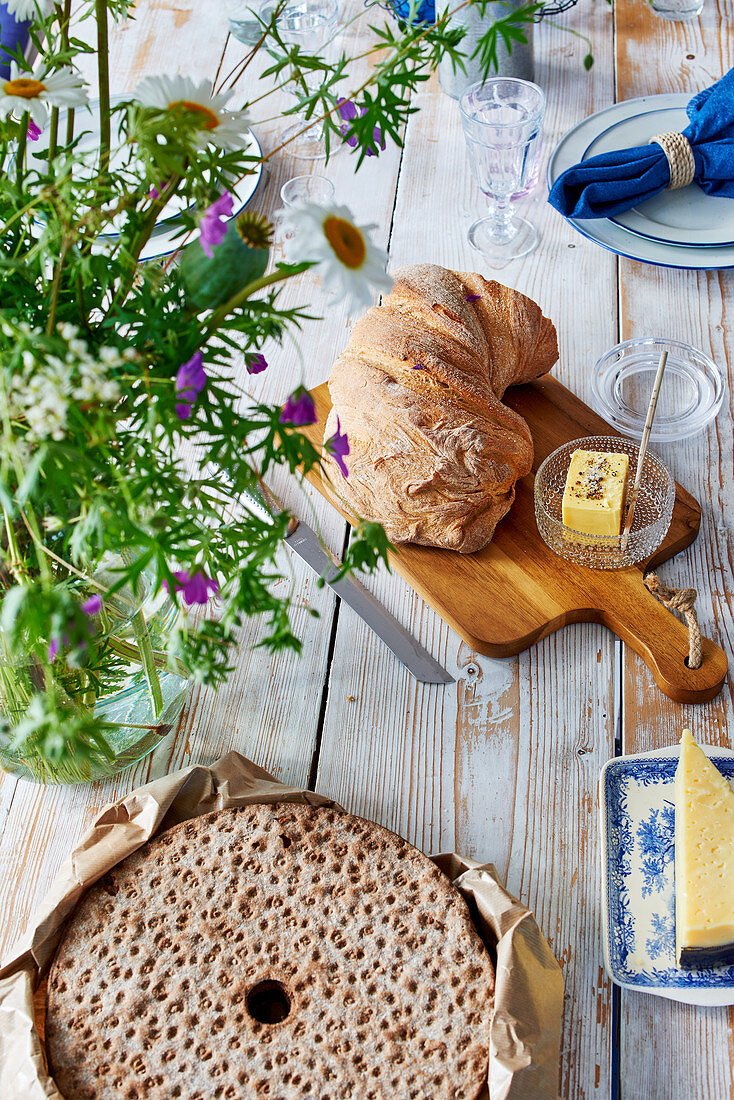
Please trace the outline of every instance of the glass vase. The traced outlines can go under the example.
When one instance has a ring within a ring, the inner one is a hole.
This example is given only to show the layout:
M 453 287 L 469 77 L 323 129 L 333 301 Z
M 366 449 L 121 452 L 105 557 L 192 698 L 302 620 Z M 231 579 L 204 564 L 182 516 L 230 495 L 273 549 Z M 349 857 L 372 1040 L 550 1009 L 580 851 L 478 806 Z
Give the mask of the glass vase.
M 450 58 L 444 57 L 438 65 L 440 87 L 454 99 L 459 99 L 468 86 L 484 78 L 480 57 L 471 57 L 476 48 L 480 37 L 486 33 L 492 23 L 507 16 L 509 12 L 523 6 L 523 0 L 499 0 L 487 6 L 483 14 L 476 5 L 459 6 L 451 13 L 447 23 L 447 29 L 461 29 L 466 33 L 458 48 L 465 54 L 464 69 L 453 67 Z M 522 30 L 527 42 L 514 42 L 510 51 L 502 38 L 497 43 L 497 65 L 488 76 L 502 76 L 534 81 L 533 36 L 533 21 L 522 24 Z
M 154 750 L 172 729 L 183 708 L 188 690 L 188 678 L 183 669 L 172 668 L 166 652 L 168 635 L 176 623 L 180 612 L 164 590 L 150 596 L 149 577 L 141 576 L 136 596 L 127 588 L 105 600 L 94 645 L 98 660 L 87 666 L 69 667 L 60 655 L 51 665 L 55 691 L 69 706 L 84 708 L 106 724 L 103 731 L 106 748 L 91 746 L 89 754 L 76 759 L 67 755 L 56 765 L 37 750 L 32 739 L 14 747 L 12 729 L 27 715 L 37 693 L 44 689 L 48 668 L 27 657 L 10 656 L 0 632 L 0 714 L 4 720 L 0 735 L 0 768 L 12 774 L 35 782 L 64 784 L 89 782 L 117 774 Z

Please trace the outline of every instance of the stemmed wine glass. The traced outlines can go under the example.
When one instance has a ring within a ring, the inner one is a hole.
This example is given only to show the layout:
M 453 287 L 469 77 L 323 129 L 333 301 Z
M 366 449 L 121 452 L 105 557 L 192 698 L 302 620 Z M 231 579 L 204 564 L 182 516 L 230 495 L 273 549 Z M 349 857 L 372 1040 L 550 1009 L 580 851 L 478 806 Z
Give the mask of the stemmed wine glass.
M 338 0 L 287 0 L 277 3 L 270 1 L 261 9 L 263 18 L 267 20 L 275 14 L 277 28 L 284 42 L 300 46 L 304 54 L 323 54 L 324 47 L 334 33 L 337 24 Z M 302 113 L 296 116 L 296 122 L 287 127 L 280 135 L 280 142 L 288 142 L 287 152 L 302 159 L 323 159 L 326 155 L 323 134 L 323 124 L 318 122 L 311 124 Z M 318 85 L 320 78 L 319 73 L 304 73 L 303 80 L 311 93 Z
M 497 77 L 470 85 L 461 96 L 460 107 L 462 122 L 472 173 L 480 189 L 494 201 L 489 215 L 473 223 L 468 232 L 469 242 L 495 267 L 534 251 L 540 239 L 538 229 L 530 222 L 512 213 L 510 204 L 511 196 L 526 186 L 533 171 L 537 146 L 540 139 L 545 106 L 545 95 L 537 85 L 521 79 Z

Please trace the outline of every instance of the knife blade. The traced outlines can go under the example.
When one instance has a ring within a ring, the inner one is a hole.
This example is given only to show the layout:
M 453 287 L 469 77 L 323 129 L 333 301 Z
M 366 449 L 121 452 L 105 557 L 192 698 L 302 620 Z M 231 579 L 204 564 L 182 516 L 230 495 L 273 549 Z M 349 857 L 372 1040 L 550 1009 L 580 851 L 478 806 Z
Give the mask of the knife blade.
M 428 683 L 448 684 L 456 681 L 402 625 L 375 598 L 367 589 L 351 576 L 333 580 L 338 572 L 338 567 L 324 548 L 315 532 L 303 522 L 293 519 L 284 540 L 286 545 L 311 568 L 320 575 L 337 596 L 348 604 L 417 680 Z M 254 492 L 245 492 L 247 503 L 261 516 L 270 515 L 265 500 Z

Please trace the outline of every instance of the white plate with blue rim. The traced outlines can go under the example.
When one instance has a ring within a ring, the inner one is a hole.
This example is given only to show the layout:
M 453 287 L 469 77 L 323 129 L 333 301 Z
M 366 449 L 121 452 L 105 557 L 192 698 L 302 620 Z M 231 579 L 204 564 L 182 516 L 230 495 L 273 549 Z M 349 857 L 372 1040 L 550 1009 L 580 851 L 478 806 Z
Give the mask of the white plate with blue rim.
M 734 267 L 734 199 L 708 196 L 695 185 L 677 192 L 664 192 L 636 208 L 636 214 L 627 211 L 613 219 L 566 219 L 582 236 L 621 256 L 661 266 L 687 269 L 710 270 Z M 691 98 L 690 94 L 671 93 L 634 99 L 614 104 L 584 119 L 563 136 L 551 154 L 547 176 L 549 189 L 564 171 L 588 157 L 609 149 L 643 145 L 663 126 L 683 129 L 687 123 L 685 108 Z M 692 233 L 686 233 L 686 217 Z
M 185 208 L 185 201 L 174 194 L 159 217 L 149 239 L 144 246 L 139 259 L 143 262 L 164 258 L 189 241 L 198 239 L 198 230 L 188 235 L 182 234 L 181 214 Z M 262 150 L 254 134 L 249 130 L 247 152 L 253 159 L 253 170 L 232 184 L 230 189 L 233 199 L 233 211 L 231 218 L 237 217 L 254 195 L 263 176 Z M 79 139 L 78 147 L 83 153 L 98 149 L 99 140 L 99 100 L 92 100 L 89 105 L 90 111 L 78 110 L 76 131 Z M 94 246 L 94 252 L 103 253 L 113 249 L 119 238 L 119 221 L 110 231 L 99 235 Z M 38 142 L 28 146 L 29 154 L 35 157 L 43 157 L 48 147 L 48 126 Z M 111 98 L 111 105 L 116 106 L 125 101 L 128 97 L 117 95 Z M 111 164 L 115 168 L 115 153 L 113 149 Z
M 156 228 L 141 252 L 140 261 L 144 262 L 162 258 L 169 255 L 190 241 L 198 239 L 199 233 L 198 229 L 189 234 L 182 234 L 182 224 L 175 215 L 166 217 L 164 221 L 157 223 Z M 253 171 L 242 177 L 229 187 L 233 200 L 233 212 L 229 220 L 236 218 L 254 196 L 263 174 L 263 165 L 261 159 L 253 164 Z M 262 158 L 262 150 L 254 134 L 250 131 L 247 151 L 253 158 Z M 109 238 L 114 242 L 115 238 Z
M 705 970 L 687 970 L 677 967 L 675 940 L 674 809 L 674 779 L 680 752 L 678 745 L 667 749 L 613 758 L 604 765 L 600 776 L 599 789 L 603 899 L 602 904 L 604 964 L 609 975 L 621 988 L 654 994 L 688 1004 L 711 1006 L 734 1005 L 734 966 Z M 734 781 L 734 751 L 704 746 L 708 756 L 730 782 Z

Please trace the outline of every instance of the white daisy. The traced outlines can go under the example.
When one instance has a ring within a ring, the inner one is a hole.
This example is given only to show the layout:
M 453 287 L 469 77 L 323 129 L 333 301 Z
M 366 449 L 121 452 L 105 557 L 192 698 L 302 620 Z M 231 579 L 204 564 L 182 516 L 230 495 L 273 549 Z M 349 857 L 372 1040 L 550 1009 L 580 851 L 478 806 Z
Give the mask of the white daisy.
M 24 21 L 35 18 L 37 12 L 37 6 L 35 0 L 4 0 L 5 6 L 10 14 L 18 21 Z
M 88 102 L 82 79 L 68 67 L 36 77 L 19 71 L 17 64 L 13 62 L 11 66 L 11 79 L 0 85 L 0 113 L 13 113 L 19 118 L 27 111 L 35 123 L 42 127 L 47 123 L 49 107 L 61 107 L 72 108 L 84 106 Z
M 356 226 L 347 206 L 324 207 L 313 203 L 303 203 L 287 211 L 285 218 L 286 224 L 292 235 L 287 242 L 287 259 L 292 262 L 315 262 L 317 271 L 321 276 L 325 287 L 338 291 L 337 302 L 347 297 L 355 307 L 369 307 L 373 301 L 373 288 L 388 291 L 392 286 L 392 279 L 386 274 L 387 253 L 372 244 L 369 234 L 375 225 Z
M 214 94 L 211 81 L 205 79 L 198 86 L 189 77 L 179 76 L 146 77 L 138 83 L 133 96 L 143 106 L 161 110 L 184 109 L 197 116 L 200 142 L 202 146 L 209 142 L 227 149 L 247 148 L 249 141 L 249 118 L 245 112 L 232 112 L 224 110 L 224 106 L 233 93 L 229 92 Z

